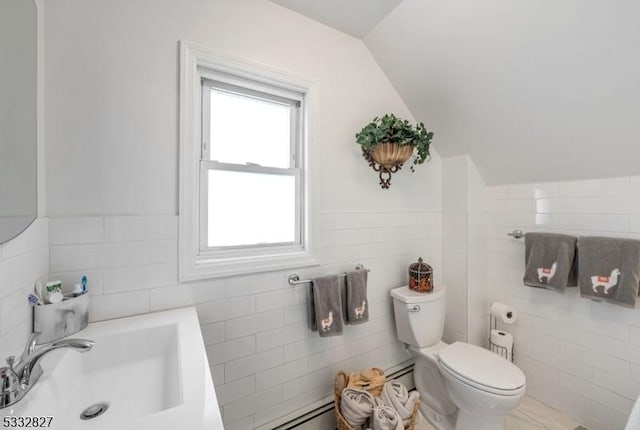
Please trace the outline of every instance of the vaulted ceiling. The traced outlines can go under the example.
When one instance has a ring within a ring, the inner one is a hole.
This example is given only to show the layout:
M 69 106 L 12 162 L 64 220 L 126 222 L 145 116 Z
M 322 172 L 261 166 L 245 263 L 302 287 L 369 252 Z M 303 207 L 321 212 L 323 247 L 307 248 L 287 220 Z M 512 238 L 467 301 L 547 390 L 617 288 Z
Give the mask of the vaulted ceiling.
M 442 156 L 469 154 L 488 184 L 567 180 L 640 174 L 640 3 L 627 0 L 518 0 L 404 0 L 364 36 L 364 41 L 415 117 L 435 132 L 434 146 Z M 276 0 L 281 3 L 303 4 L 305 0 Z M 313 1 L 318 6 L 329 2 Z
M 273 2 L 284 6 L 341 31 L 352 35 L 358 38 L 362 38 L 394 8 L 403 0 L 270 0 Z

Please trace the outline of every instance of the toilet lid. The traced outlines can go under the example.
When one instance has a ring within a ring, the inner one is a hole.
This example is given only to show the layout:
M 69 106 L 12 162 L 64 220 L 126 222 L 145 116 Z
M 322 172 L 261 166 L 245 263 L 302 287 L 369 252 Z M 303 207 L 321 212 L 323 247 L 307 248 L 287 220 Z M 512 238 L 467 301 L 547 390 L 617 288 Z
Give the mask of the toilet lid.
M 457 374 L 466 379 L 482 386 L 506 391 L 519 389 L 524 386 L 526 381 L 524 373 L 515 365 L 494 353 L 481 347 L 461 342 L 456 342 L 439 351 L 439 360 L 444 365 L 453 373 Z

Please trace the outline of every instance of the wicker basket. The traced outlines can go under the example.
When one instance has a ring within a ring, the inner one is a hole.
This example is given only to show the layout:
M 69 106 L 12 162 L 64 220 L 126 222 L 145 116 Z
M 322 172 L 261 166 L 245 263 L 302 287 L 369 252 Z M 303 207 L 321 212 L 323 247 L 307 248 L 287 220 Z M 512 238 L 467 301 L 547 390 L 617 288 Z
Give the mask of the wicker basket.
M 335 377 L 334 392 L 334 402 L 337 427 L 338 430 L 355 430 L 341 414 L 341 394 L 344 388 L 348 386 L 349 379 L 346 373 L 342 371 L 338 371 Z M 420 401 L 418 400 L 415 405 L 409 424 L 405 426 L 405 430 L 414 430 L 419 408 Z

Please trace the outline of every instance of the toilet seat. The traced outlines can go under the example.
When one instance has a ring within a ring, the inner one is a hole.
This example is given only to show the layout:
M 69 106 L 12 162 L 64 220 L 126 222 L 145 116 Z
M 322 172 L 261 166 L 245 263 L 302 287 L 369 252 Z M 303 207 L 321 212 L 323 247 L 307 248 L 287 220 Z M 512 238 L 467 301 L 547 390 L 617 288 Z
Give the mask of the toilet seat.
M 511 396 L 520 396 L 524 390 L 524 386 L 514 390 L 503 390 L 491 387 L 485 386 L 469 379 L 465 378 L 454 371 L 448 368 L 439 361 L 440 366 L 439 367 L 442 372 L 447 374 L 459 381 L 469 386 L 482 391 L 493 394 L 506 397 Z
M 483 348 L 462 342 L 456 342 L 438 352 L 438 364 L 440 369 L 461 382 L 486 392 L 504 396 L 514 396 L 519 395 L 523 392 L 526 381 L 524 373 L 514 364 Z

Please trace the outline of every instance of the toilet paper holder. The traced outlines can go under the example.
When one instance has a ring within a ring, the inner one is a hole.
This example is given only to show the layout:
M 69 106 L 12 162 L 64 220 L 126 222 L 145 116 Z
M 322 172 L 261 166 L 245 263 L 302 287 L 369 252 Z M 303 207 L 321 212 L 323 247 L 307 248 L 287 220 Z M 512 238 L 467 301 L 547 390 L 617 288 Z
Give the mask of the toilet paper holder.
M 497 330 L 497 318 L 490 314 L 489 317 L 489 334 L 488 339 L 489 345 L 489 349 L 493 352 L 505 359 L 514 362 L 515 351 L 514 344 L 512 341 L 510 348 L 500 345 L 496 344 L 492 339 L 491 335 L 493 330 Z

